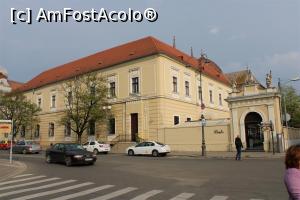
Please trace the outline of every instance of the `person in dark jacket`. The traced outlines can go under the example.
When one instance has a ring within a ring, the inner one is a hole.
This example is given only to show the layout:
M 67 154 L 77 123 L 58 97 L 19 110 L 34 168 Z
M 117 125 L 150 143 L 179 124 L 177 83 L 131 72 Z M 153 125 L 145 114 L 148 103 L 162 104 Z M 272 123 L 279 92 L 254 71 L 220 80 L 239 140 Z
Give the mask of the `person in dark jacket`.
M 243 145 L 239 135 L 237 135 L 237 137 L 235 139 L 235 144 L 237 152 L 236 154 L 236 158 L 234 159 L 238 160 L 241 160 L 241 151 L 243 147 Z

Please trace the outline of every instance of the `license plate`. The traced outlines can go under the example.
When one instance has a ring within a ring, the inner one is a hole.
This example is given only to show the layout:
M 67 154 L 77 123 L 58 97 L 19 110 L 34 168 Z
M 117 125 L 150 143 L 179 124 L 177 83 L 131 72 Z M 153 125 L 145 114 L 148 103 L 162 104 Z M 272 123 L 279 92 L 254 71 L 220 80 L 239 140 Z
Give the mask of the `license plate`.
M 94 159 L 92 158 L 85 158 L 85 161 L 92 161 Z

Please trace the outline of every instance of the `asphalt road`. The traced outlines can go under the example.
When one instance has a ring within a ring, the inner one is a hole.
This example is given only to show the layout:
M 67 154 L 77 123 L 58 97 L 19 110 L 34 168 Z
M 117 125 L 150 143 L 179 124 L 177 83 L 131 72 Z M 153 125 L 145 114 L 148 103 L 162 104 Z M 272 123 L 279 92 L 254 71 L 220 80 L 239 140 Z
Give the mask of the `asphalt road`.
M 118 199 L 123 200 L 132 199 L 140 195 L 149 196 L 148 200 L 168 200 L 177 197 L 176 200 L 192 199 L 191 200 L 257 200 L 282 200 L 289 199 L 283 181 L 284 165 L 282 159 L 246 159 L 241 161 L 237 161 L 228 159 L 208 159 L 184 157 L 175 157 L 171 156 L 155 158 L 138 156 L 136 157 L 129 157 L 125 155 L 115 154 L 110 154 L 106 155 L 98 155 L 98 159 L 94 166 L 77 166 L 67 167 L 61 164 L 46 164 L 43 155 L 15 155 L 14 158 L 27 164 L 27 170 L 23 173 L 23 177 L 12 178 L 8 181 L 34 177 L 32 180 L 26 180 L 19 182 L 10 183 L 0 186 L 0 199 L 24 199 L 28 198 L 41 199 L 51 199 L 61 197 L 57 200 L 68 199 L 61 196 L 73 194 L 76 200 L 97 198 L 102 200 L 107 199 Z M 56 177 L 61 179 L 26 186 L 27 183 Z M 75 180 L 76 181 L 57 186 L 47 187 L 48 183 Z M 16 185 L 21 185 L 16 188 L 11 188 L 1 190 L 1 187 L 13 186 Z M 0 159 L 8 156 L 1 152 Z M 30 189 L 38 186 L 43 188 L 34 190 Z M 72 185 L 83 184 L 78 186 L 78 188 L 72 188 Z M 137 200 L 146 199 L 141 196 Z M 1 196 L 1 194 L 10 194 L 7 196 Z M 21 191 L 29 188 L 29 191 Z M 105 189 L 99 187 L 103 185 Z M 181 195 L 181 199 L 176 195 Z M 17 194 L 18 190 L 22 192 Z

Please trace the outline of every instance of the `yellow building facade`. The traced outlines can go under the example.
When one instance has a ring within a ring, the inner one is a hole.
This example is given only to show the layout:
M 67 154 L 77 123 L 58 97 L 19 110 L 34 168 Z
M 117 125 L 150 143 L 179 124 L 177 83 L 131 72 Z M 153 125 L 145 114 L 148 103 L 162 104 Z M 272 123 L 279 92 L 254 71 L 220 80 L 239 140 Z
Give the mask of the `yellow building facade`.
M 226 136 L 222 135 L 217 139 L 223 146 L 214 150 L 231 150 L 234 138 L 237 132 L 242 135 L 243 142 L 247 143 L 245 129 L 242 122 L 249 108 L 247 102 L 239 102 L 238 95 L 245 95 L 232 89 L 232 82 L 214 62 L 202 56 L 198 59 L 188 55 L 152 37 L 148 37 L 107 50 L 45 71 L 18 89 L 41 108 L 39 115 L 40 121 L 33 130 L 28 130 L 20 134 L 21 138 L 27 138 L 39 140 L 42 146 L 46 147 L 55 142 L 76 141 L 77 137 L 75 133 L 66 131 L 66 127 L 58 123 L 65 110 L 65 98 L 62 88 L 62 84 L 76 75 L 83 75 L 90 72 L 96 72 L 107 78 L 107 83 L 110 93 L 113 89 L 113 94 L 108 94 L 109 102 L 111 106 L 98 109 L 109 109 L 113 115 L 113 133 L 105 127 L 98 123 L 93 134 L 86 132 L 83 136 L 83 142 L 89 139 L 99 139 L 111 143 L 136 141 L 138 139 L 163 141 L 162 130 L 180 127 L 183 132 L 190 130 L 181 127 L 200 119 L 202 113 L 208 121 L 224 120 L 228 122 L 222 124 L 223 130 L 213 129 L 213 122 L 208 129 L 215 133 L 207 133 L 208 140 L 218 137 L 218 133 L 226 132 Z M 278 103 L 275 102 L 272 108 L 253 104 L 251 109 L 261 114 L 262 121 L 273 119 L 276 124 L 276 131 L 280 132 L 281 124 L 278 124 Z M 200 140 L 195 143 L 193 137 L 189 138 L 184 134 L 176 134 L 178 138 L 173 141 L 180 141 L 180 137 L 184 137 L 185 144 L 176 144 L 173 149 L 178 150 L 190 151 L 195 150 Z M 188 148 L 188 141 L 194 144 L 193 150 Z M 213 151 L 215 146 L 212 144 L 209 150 Z M 269 101 L 262 98 L 258 102 Z M 200 126 L 196 127 L 200 135 Z M 265 146 L 265 151 L 270 147 Z

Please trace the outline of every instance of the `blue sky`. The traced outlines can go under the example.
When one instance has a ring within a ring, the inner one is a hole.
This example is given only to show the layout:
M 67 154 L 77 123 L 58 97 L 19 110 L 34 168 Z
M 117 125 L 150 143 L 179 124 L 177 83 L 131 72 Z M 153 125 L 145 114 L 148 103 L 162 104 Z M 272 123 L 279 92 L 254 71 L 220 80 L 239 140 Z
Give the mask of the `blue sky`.
M 201 49 L 226 72 L 230 72 L 245 69 L 247 65 L 262 83 L 265 84 L 265 75 L 271 69 L 273 73 L 273 85 L 276 85 L 279 77 L 284 81 L 300 75 L 300 0 L 228 0 L 224 1 L 218 0 L 147 0 L 143 1 L 137 0 L 110 1 L 98 0 L 81 1 L 77 0 L 54 0 L 50 1 L 20 0 L 1 0 L 0 5 L 0 66 L 6 68 L 10 79 L 24 82 L 29 80 L 44 70 L 117 45 L 151 35 L 171 45 L 173 35 L 176 35 L 176 44 L 177 48 L 189 54 L 191 45 L 194 50 L 194 56 L 200 56 Z M 61 10 L 67 6 L 79 11 L 104 8 L 108 10 L 126 10 L 130 8 L 142 11 L 149 7 L 155 8 L 159 15 L 158 21 L 151 23 L 147 22 L 139 23 L 77 23 L 73 22 L 63 23 L 38 23 L 34 21 L 32 25 L 22 24 L 13 25 L 10 21 L 10 8 L 23 9 L 30 8 L 36 13 L 40 7 L 49 10 Z M 300 92 L 300 81 L 292 84 Z

